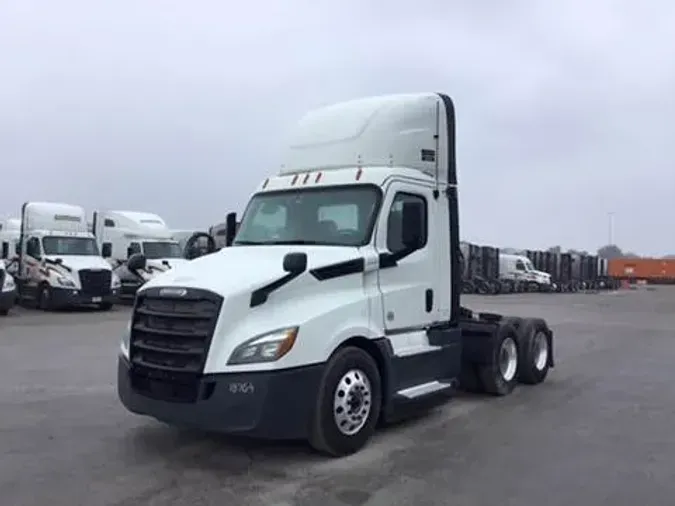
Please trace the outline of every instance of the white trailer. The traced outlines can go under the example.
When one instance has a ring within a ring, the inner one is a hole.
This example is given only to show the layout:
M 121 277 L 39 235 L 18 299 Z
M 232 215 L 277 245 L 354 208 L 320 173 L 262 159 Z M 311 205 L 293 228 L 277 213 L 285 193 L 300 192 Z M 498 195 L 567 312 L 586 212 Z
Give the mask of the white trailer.
M 139 287 L 157 275 L 186 261 L 179 243 L 174 239 L 173 234 L 163 219 L 158 215 L 144 212 L 111 210 L 98 210 L 93 213 L 92 227 L 103 256 L 108 260 L 121 280 L 120 299 L 132 300 Z M 133 254 L 143 254 L 147 261 L 143 268 L 130 269 L 127 262 Z
M 78 206 L 63 203 L 45 202 L 26 202 L 22 208 L 19 244 L 17 250 L 18 259 L 15 274 L 19 295 L 22 300 L 34 302 L 37 306 L 45 310 L 69 306 L 96 305 L 103 309 L 110 309 L 116 300 L 121 281 L 112 273 L 110 265 L 102 258 L 93 235 L 88 231 L 84 209 Z
M 118 367 L 118 393 L 122 402 L 131 412 L 147 415 L 174 425 L 270 438 L 308 439 L 316 449 L 339 457 L 364 447 L 380 421 L 390 421 L 413 408 L 443 401 L 459 385 L 497 395 L 508 395 L 518 383 L 542 383 L 552 365 L 553 334 L 543 320 L 474 313 L 460 305 L 461 287 L 458 191 L 455 163 L 454 105 L 447 95 L 431 93 L 371 97 L 314 110 L 301 120 L 280 172 L 262 181 L 249 201 L 233 246 L 189 262 L 154 278 L 139 290 L 129 329 L 122 339 Z

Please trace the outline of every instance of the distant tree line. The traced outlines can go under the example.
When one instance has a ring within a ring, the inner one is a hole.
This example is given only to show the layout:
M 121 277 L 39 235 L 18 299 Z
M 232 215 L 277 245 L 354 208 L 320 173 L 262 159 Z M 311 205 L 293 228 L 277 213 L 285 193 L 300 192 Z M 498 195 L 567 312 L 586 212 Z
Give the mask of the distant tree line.
M 639 255 L 629 251 L 624 251 L 616 245 L 611 244 L 603 246 L 597 250 L 596 255 L 599 257 L 607 259 L 620 258 L 639 258 Z M 569 249 L 565 252 L 573 254 L 589 255 L 589 251 Z M 555 246 L 548 249 L 549 252 L 558 253 L 564 252 L 561 246 Z M 675 258 L 675 255 L 667 255 L 663 258 Z

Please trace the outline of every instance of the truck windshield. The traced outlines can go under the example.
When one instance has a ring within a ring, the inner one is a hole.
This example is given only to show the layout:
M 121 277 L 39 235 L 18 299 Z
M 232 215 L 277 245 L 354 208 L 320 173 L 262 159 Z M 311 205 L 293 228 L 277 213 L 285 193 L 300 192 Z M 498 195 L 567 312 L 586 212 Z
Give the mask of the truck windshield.
M 239 245 L 310 244 L 340 246 L 361 246 L 367 244 L 370 240 L 381 197 L 380 189 L 371 185 L 359 185 L 336 188 L 319 188 L 260 193 L 253 196 L 243 216 L 234 244 Z
M 100 254 L 95 239 L 83 237 L 71 237 L 49 236 L 42 239 L 44 254 L 49 256 L 54 255 L 61 255 L 66 256 L 70 255 L 77 256 L 99 256 Z
M 178 243 L 166 241 L 162 242 L 155 241 L 151 242 L 143 242 L 143 253 L 147 259 L 183 258 L 183 253 Z

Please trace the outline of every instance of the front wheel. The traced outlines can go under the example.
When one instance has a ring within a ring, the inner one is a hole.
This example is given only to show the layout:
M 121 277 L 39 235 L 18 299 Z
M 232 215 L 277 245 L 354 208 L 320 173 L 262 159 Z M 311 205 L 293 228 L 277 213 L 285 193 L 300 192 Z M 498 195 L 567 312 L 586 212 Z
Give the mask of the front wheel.
M 359 348 L 350 346 L 338 350 L 328 363 L 319 387 L 310 436 L 310 444 L 317 450 L 335 457 L 347 456 L 363 448 L 374 432 L 380 415 L 382 399 L 380 374 L 373 358 L 365 351 Z
M 113 304 L 109 302 L 104 302 L 106 303 L 102 303 L 98 306 L 101 311 L 108 311 L 112 309 L 113 305 Z
M 49 311 L 53 309 L 53 305 L 51 288 L 48 284 L 44 283 L 39 288 L 37 304 L 38 308 L 44 311 Z

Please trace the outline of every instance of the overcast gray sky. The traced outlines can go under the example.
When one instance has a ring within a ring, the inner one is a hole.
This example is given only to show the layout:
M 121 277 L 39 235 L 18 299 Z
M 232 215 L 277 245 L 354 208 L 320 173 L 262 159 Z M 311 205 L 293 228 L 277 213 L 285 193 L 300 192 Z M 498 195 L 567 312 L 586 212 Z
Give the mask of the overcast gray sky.
M 81 204 L 91 212 L 98 207 L 150 211 L 162 215 L 173 228 L 204 228 L 223 219 L 229 210 L 242 210 L 254 185 L 278 167 L 286 132 L 307 109 L 337 101 L 374 94 L 414 91 L 445 91 L 455 99 L 457 109 L 462 238 L 488 244 L 541 248 L 553 245 L 593 249 L 608 242 L 608 212 L 615 212 L 615 240 L 621 247 L 645 254 L 675 253 L 675 153 L 675 42 L 675 2 L 665 0 L 465 1 L 339 0 L 263 0 L 256 2 L 149 0 L 0 0 L 0 214 L 18 215 L 22 201 L 51 200 Z

